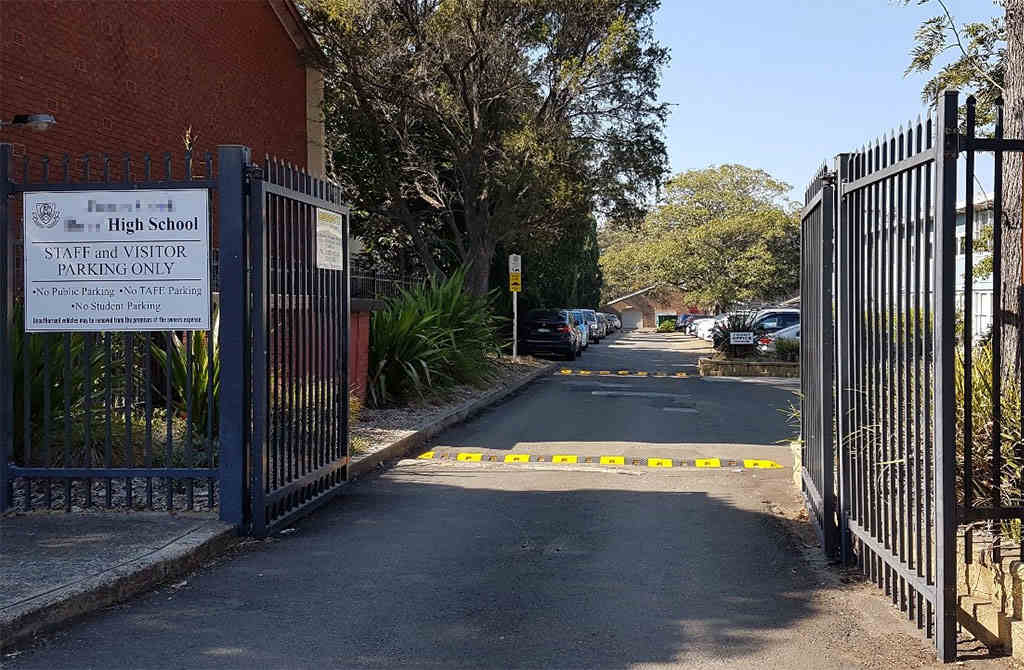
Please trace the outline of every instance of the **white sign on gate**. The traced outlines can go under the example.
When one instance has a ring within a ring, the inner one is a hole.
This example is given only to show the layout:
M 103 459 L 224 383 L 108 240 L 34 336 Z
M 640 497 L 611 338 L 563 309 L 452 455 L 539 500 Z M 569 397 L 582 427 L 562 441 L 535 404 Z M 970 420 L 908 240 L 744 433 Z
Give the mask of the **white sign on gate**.
M 26 332 L 63 331 L 124 331 L 209 330 L 211 306 L 209 250 L 209 197 L 206 189 L 25 192 L 23 222 Z
M 318 269 L 344 270 L 344 215 L 328 210 L 317 208 L 316 213 L 316 265 Z

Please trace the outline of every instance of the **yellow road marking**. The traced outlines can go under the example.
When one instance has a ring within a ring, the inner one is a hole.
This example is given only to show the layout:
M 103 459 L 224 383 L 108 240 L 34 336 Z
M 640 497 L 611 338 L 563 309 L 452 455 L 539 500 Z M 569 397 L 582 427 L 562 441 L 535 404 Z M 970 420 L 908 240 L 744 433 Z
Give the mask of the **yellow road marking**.
M 629 375 L 631 371 L 627 370 L 620 370 L 616 373 L 619 375 Z
M 668 458 L 640 458 L 630 457 L 630 463 L 635 466 L 645 465 L 652 468 L 694 467 L 701 468 L 718 468 L 740 466 L 749 469 L 781 469 L 785 467 L 775 461 L 764 459 L 731 459 L 709 458 L 696 459 L 692 462 L 688 460 L 675 460 Z M 465 452 L 461 453 L 439 452 L 432 450 L 419 455 L 418 459 L 441 459 L 454 458 L 461 462 L 480 462 L 484 460 L 491 462 L 502 460 L 507 463 L 545 462 L 549 457 L 521 453 L 507 454 L 502 459 L 495 455 L 486 455 L 480 452 Z M 626 465 L 626 456 L 602 456 L 598 457 L 584 456 L 582 462 L 594 463 L 595 459 L 602 465 Z M 550 462 L 554 464 L 576 464 L 581 462 L 581 456 L 570 454 L 557 454 L 550 457 Z
M 588 370 L 579 370 L 579 374 L 582 375 L 591 375 L 592 373 L 592 371 Z
M 640 371 L 636 372 L 636 374 L 637 376 L 644 377 L 648 375 L 648 372 L 644 371 Z
M 773 469 L 782 468 L 783 466 L 771 460 L 751 459 L 746 459 L 742 462 L 744 467 L 750 469 Z
M 662 372 L 655 372 L 653 376 L 656 377 L 666 377 L 667 375 L 666 373 Z
M 561 371 L 560 369 L 560 374 L 565 375 L 571 375 L 573 370 L 569 369 L 562 369 Z
M 608 370 L 603 370 L 599 371 L 600 376 L 601 375 L 608 375 L 612 373 Z

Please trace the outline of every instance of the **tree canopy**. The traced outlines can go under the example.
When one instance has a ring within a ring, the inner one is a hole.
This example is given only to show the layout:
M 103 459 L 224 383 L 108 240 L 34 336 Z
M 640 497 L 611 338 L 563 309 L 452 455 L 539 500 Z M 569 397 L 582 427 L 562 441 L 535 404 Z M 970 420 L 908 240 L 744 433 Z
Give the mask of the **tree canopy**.
M 1004 106 L 1005 138 L 1024 138 L 1024 0 L 995 0 L 996 14 L 991 20 L 958 25 L 945 0 L 903 0 L 903 4 L 934 4 L 941 12 L 923 23 L 916 32 L 907 74 L 920 72 L 933 75 L 922 90 L 922 100 L 933 107 L 939 93 L 946 88 L 956 88 L 974 94 L 977 100 L 977 120 L 981 127 L 992 127 L 998 101 L 1002 99 Z M 1022 237 L 1024 214 L 1024 158 L 1019 152 L 1006 152 L 1002 168 L 1002 276 L 996 279 L 1006 287 L 1024 285 L 1024 241 Z M 997 312 L 1002 318 L 1003 373 L 1008 376 L 1021 373 L 1017 365 L 1019 330 L 1024 322 L 1015 290 L 1003 290 Z M 985 227 L 975 240 L 979 249 L 991 249 L 994 243 L 992 227 Z M 981 258 L 976 266 L 978 276 L 991 275 L 993 271 L 992 258 Z
M 466 265 L 470 287 L 479 293 L 487 289 L 489 271 L 498 243 L 547 237 L 556 242 L 579 232 L 575 221 L 602 212 L 635 213 L 665 170 L 665 149 L 661 136 L 667 107 L 656 99 L 661 70 L 669 55 L 654 39 L 652 17 L 659 0 L 340 0 L 304 0 L 310 24 L 330 63 L 325 75 L 325 116 L 334 177 L 345 186 L 359 216 L 354 222 L 373 253 L 383 257 L 409 249 L 427 272 L 443 274 L 455 266 Z
M 996 16 L 987 21 L 970 22 L 959 26 L 943 0 L 934 0 L 942 12 L 924 21 L 915 33 L 910 62 L 904 74 L 922 73 L 932 75 L 922 89 L 921 98 L 924 104 L 933 106 L 943 90 L 948 88 L 965 89 L 974 93 L 978 101 L 978 123 L 983 126 L 993 123 L 996 101 L 1003 96 L 1006 48 L 1005 21 L 1003 16 Z M 946 53 L 954 53 L 952 59 L 941 64 Z M 918 5 L 927 4 L 933 0 L 915 0 Z M 904 4 L 909 4 L 911 0 L 904 0 Z
M 661 201 L 638 226 L 608 226 L 601 234 L 601 262 L 609 298 L 655 284 L 668 284 L 685 291 L 688 299 L 719 310 L 749 300 L 788 297 L 799 288 L 799 225 L 795 204 L 784 199 L 791 187 L 762 171 L 739 165 L 725 165 L 680 173 L 665 184 Z

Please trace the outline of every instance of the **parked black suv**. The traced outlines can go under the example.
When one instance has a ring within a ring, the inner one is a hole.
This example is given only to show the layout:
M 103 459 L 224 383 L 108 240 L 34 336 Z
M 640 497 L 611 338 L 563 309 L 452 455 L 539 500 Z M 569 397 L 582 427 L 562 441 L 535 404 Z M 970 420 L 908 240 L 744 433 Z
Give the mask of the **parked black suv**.
M 567 360 L 575 360 L 581 349 L 581 338 L 575 318 L 571 311 L 563 309 L 536 309 L 528 311 L 519 326 L 519 350 L 525 354 L 547 353 L 564 355 Z

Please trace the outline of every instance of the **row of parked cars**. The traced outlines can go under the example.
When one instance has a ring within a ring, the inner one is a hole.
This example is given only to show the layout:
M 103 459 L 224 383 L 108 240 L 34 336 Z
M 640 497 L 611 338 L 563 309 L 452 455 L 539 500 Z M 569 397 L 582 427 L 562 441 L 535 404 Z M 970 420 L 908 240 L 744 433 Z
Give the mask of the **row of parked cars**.
M 524 354 L 549 354 L 562 355 L 568 360 L 574 360 L 586 350 L 591 343 L 597 344 L 605 337 L 621 329 L 621 322 L 616 315 L 598 312 L 591 309 L 532 309 L 520 320 L 518 336 L 518 350 Z
M 800 310 L 795 308 L 784 308 L 774 307 L 753 311 L 732 312 L 713 316 L 709 315 L 689 314 L 680 315 L 677 319 L 676 326 L 677 331 L 682 331 L 718 345 L 716 340 L 717 326 L 724 324 L 730 317 L 740 315 L 750 317 L 750 329 L 754 333 L 755 343 L 759 352 L 766 353 L 775 351 L 777 339 L 788 339 L 800 341 Z

